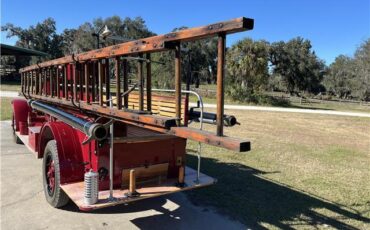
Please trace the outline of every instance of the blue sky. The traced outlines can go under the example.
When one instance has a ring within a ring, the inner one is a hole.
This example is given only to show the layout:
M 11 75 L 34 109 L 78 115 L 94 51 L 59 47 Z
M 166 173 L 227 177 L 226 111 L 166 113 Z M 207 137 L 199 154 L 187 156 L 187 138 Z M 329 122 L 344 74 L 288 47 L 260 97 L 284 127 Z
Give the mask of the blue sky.
M 161 1 L 107 0 L 102 1 L 88 0 L 73 1 L 67 0 L 60 1 L 40 0 L 29 1 L 23 0 L 1 0 L 1 25 L 10 22 L 18 26 L 27 27 L 43 20 L 48 17 L 52 17 L 56 20 L 58 33 L 67 28 L 74 28 L 83 23 L 98 17 L 106 17 L 114 15 L 134 17 L 141 16 L 146 22 L 149 29 L 158 34 L 167 33 L 176 27 L 183 26 L 193 27 L 243 16 L 255 19 L 255 30 L 228 36 L 227 45 L 230 46 L 238 40 L 248 36 L 254 39 L 264 39 L 271 42 L 283 40 L 287 41 L 293 37 L 300 36 L 311 40 L 314 49 L 318 56 L 329 64 L 340 54 L 352 55 L 361 42 L 370 37 L 370 0 L 274 0 L 230 0 L 226 1 L 208 0 Z M 1 43 L 14 44 L 15 39 L 7 39 L 2 31 L 1 36 Z

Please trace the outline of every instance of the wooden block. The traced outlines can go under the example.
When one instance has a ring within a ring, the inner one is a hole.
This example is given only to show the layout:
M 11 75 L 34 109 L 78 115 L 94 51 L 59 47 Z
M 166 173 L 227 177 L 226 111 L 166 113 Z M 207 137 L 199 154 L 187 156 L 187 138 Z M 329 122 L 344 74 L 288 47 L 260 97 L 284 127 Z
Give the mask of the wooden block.
M 130 181 L 129 179 L 130 173 L 131 170 L 135 170 L 136 183 L 140 183 L 142 181 L 152 179 L 157 177 L 161 177 L 164 179 L 168 178 L 167 177 L 168 167 L 169 163 L 161 163 L 163 164 L 159 164 L 151 165 L 147 167 L 140 167 L 122 170 L 122 187 L 127 187 Z
M 136 181 L 135 170 L 133 169 L 131 169 L 129 173 L 130 176 L 129 181 L 129 193 L 131 193 L 132 194 L 136 192 Z

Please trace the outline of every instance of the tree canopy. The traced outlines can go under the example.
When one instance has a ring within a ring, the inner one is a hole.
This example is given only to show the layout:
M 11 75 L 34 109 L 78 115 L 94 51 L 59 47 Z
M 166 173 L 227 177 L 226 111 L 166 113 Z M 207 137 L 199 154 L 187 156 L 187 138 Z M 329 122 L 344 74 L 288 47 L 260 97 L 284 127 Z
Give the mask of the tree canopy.
M 288 91 L 292 94 L 300 91 L 315 92 L 319 88 L 324 73 L 325 67 L 324 62 L 318 58 L 312 48 L 310 41 L 299 37 L 298 37 L 286 42 L 276 42 L 271 44 L 270 51 L 270 61 L 272 65 L 272 71 L 273 73 L 281 76 L 283 81 L 285 84 Z
M 338 56 L 335 60 L 329 67 L 328 71 L 324 78 L 323 82 L 325 86 L 329 93 L 340 98 L 346 99 L 351 98 L 356 98 L 367 101 L 370 100 L 370 38 L 369 40 L 364 41 L 361 45 L 356 51 L 353 58 L 343 55 Z
M 270 44 L 263 40 L 254 40 L 247 38 L 240 41 L 228 48 L 226 54 L 226 71 L 228 86 L 238 99 L 240 95 L 244 97 L 270 89 L 287 91 L 291 94 L 299 94 L 303 92 L 312 94 L 325 91 L 340 98 L 357 98 L 363 100 L 370 100 L 370 39 L 363 42 L 352 57 L 340 55 L 328 68 L 316 55 L 309 40 L 298 37 L 285 42 L 281 41 Z M 97 18 L 90 22 L 86 22 L 75 28 L 67 28 L 59 35 L 56 30 L 56 23 L 54 19 L 48 18 L 41 22 L 27 28 L 22 28 L 9 23 L 1 27 L 2 31 L 7 31 L 7 37 L 17 37 L 17 46 L 39 50 L 50 54 L 50 56 L 42 59 L 34 58 L 25 58 L 15 63 L 10 57 L 1 57 L 2 64 L 12 63 L 18 68 L 46 59 L 52 59 L 74 53 L 79 53 L 97 48 L 97 38 L 92 35 L 100 30 L 105 24 L 112 31 L 114 36 L 129 40 L 147 37 L 155 35 L 146 25 L 145 21 L 140 17 L 133 18 L 113 16 L 105 18 Z M 204 40 L 192 42 L 185 42 L 181 44 L 182 54 L 182 81 L 198 86 L 202 83 L 215 84 L 217 69 L 217 38 L 210 38 Z M 152 65 L 154 87 L 167 88 L 173 86 L 174 66 L 174 55 L 172 51 L 151 54 L 153 61 L 164 63 Z M 107 46 L 122 42 L 111 39 L 100 38 L 100 46 Z M 135 62 L 129 62 L 129 74 L 133 77 L 137 70 Z M 172 31 L 182 30 L 188 27 L 179 27 Z
M 235 83 L 239 86 L 246 89 L 251 92 L 261 90 L 267 83 L 269 74 L 268 73 L 268 64 L 269 44 L 265 41 L 254 41 L 248 38 L 238 42 L 234 45 L 227 51 L 226 64 L 230 79 L 230 81 Z

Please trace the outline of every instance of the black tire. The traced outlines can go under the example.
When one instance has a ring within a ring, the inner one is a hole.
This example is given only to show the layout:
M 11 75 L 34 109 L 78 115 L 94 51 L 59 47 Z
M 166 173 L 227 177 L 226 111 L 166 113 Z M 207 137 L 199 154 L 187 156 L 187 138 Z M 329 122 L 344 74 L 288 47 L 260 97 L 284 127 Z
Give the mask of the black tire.
M 50 205 L 56 208 L 59 208 L 66 205 L 69 201 L 69 198 L 61 188 L 60 185 L 60 171 L 58 155 L 57 146 L 55 140 L 50 140 L 47 144 L 44 151 L 43 162 L 43 182 L 44 192 L 46 199 Z M 54 187 L 50 186 L 50 180 L 47 172 L 49 169 L 49 165 L 52 160 L 54 167 Z
M 17 144 L 23 144 L 23 142 L 21 140 L 16 134 L 15 119 L 13 114 L 12 132 L 13 130 L 13 141 Z

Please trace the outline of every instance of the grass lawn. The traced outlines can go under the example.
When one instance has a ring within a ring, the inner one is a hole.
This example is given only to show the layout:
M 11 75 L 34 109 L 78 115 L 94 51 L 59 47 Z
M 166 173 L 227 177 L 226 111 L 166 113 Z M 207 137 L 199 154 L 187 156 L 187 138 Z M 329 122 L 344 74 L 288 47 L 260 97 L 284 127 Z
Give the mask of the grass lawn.
M 301 104 L 297 102 L 293 101 L 287 108 L 313 109 L 320 109 L 329 110 L 342 111 L 363 112 L 365 112 L 370 113 L 370 106 L 368 105 L 362 105 L 353 103 L 349 103 L 332 101 L 324 101 L 320 103 Z M 225 98 L 225 104 L 236 105 L 256 105 L 254 104 L 246 103 L 234 101 L 228 98 Z M 203 97 L 203 103 L 217 104 L 216 103 L 216 98 L 213 98 Z M 197 98 L 194 96 L 190 96 L 190 98 L 192 102 L 196 102 Z M 271 105 L 260 105 L 263 106 L 273 106 Z
M 2 81 L 0 86 L 0 90 L 3 91 L 20 91 L 21 89 L 21 87 L 20 82 L 8 82 Z
M 370 229 L 370 119 L 338 116 L 250 111 L 225 111 L 225 113 L 236 115 L 243 125 L 225 129 L 226 135 L 235 136 L 250 140 L 252 144 L 252 151 L 245 153 L 237 153 L 214 147 L 203 145 L 202 172 L 219 179 L 217 184 L 203 189 L 188 192 L 190 199 L 196 204 L 208 205 L 240 221 L 253 229 L 267 228 L 272 229 L 314 229 L 318 228 L 335 229 Z M 187 164 L 196 167 L 195 151 L 198 143 L 189 142 L 188 149 L 189 154 Z M 215 131 L 215 126 L 207 125 L 206 129 Z
M 11 103 L 12 98 L 6 98 L 2 97 L 1 99 L 0 97 L 0 120 L 10 120 L 12 118 L 12 114 Z

